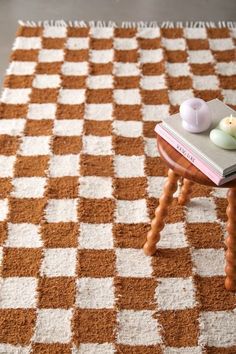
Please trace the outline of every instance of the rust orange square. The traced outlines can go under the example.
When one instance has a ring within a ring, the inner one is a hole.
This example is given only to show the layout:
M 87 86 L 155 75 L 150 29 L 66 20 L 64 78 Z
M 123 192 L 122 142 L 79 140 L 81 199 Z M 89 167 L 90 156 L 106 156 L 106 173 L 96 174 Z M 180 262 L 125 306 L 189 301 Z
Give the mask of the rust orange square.
M 53 153 L 57 155 L 70 154 L 78 154 L 81 150 L 82 146 L 82 142 L 81 137 L 78 136 L 70 137 L 65 136 L 67 137 L 55 136 L 57 137 L 54 137 L 52 146 L 53 152 Z
M 34 248 L 5 248 L 4 251 L 3 260 L 2 273 L 3 277 L 24 277 L 26 276 L 35 277 L 39 275 L 39 272 L 42 255 L 42 250 Z

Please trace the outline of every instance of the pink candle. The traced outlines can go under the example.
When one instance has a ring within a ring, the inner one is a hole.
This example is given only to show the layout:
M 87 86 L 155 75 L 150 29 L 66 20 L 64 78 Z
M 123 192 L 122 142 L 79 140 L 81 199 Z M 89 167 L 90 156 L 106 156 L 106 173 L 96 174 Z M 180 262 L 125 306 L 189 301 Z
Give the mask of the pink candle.
M 180 115 L 182 119 L 182 125 L 184 129 L 190 132 L 195 133 L 203 132 L 209 128 L 211 124 L 211 113 L 209 108 L 205 101 L 199 98 L 192 98 L 183 102 L 180 106 Z

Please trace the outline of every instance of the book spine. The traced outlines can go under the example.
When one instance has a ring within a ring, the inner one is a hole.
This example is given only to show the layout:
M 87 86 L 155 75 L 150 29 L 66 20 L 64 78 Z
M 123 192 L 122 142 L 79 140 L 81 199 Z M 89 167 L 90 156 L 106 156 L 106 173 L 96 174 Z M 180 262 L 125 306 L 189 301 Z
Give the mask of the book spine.
M 199 169 L 206 175 L 217 185 L 223 184 L 222 183 L 224 179 L 223 176 L 219 176 L 209 169 L 209 167 L 207 166 L 195 156 L 194 155 L 191 150 L 187 149 L 183 144 L 181 144 L 165 130 L 164 129 L 161 125 L 162 124 L 157 124 L 155 131 L 165 140 L 171 145 L 188 160 Z

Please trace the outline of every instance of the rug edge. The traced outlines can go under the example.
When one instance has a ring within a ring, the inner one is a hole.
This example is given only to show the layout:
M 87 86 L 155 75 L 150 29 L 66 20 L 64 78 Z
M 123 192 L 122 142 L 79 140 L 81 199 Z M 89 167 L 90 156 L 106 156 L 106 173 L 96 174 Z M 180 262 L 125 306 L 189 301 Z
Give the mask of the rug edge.
M 74 27 L 108 27 L 113 28 L 117 27 L 128 28 L 154 28 L 158 27 L 163 28 L 236 28 L 236 21 L 216 21 L 218 22 L 210 21 L 160 21 L 162 22 L 154 21 L 137 21 L 139 22 L 131 21 L 123 21 L 120 25 L 113 21 L 81 21 L 75 20 L 71 21 L 59 20 L 26 21 L 20 20 L 18 22 L 20 26 L 35 27 L 41 26 L 44 27 L 52 26 L 61 27 L 67 27 L 65 26 Z

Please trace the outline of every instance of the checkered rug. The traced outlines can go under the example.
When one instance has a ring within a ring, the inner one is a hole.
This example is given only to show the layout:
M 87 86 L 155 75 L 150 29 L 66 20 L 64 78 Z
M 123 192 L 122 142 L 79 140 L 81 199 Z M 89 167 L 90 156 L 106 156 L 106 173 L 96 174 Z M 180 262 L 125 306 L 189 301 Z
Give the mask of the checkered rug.
M 138 26 L 131 28 L 84 26 L 80 23 L 66 25 L 62 22 L 41 24 L 26 23 L 19 27 L 4 85 L 0 108 L 0 239 L 2 255 L 0 302 L 0 353 L 93 354 L 236 354 L 236 295 L 224 290 L 224 251 L 226 190 L 195 185 L 192 200 L 185 208 L 176 204 L 176 193 L 156 255 L 152 257 L 144 256 L 142 248 L 146 234 L 165 180 L 167 171 L 157 152 L 154 125 L 164 117 L 177 111 L 181 102 L 190 97 L 197 96 L 207 100 L 218 97 L 231 107 L 236 108 L 235 27 L 166 28 Z

